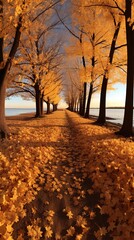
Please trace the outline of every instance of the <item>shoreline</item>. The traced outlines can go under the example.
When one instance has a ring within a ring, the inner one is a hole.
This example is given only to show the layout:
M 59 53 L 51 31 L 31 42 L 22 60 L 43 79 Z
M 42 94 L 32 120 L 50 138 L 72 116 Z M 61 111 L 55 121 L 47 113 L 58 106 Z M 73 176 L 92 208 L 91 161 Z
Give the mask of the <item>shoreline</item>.
M 113 128 L 111 129 L 115 128 L 115 130 L 119 130 L 121 128 L 122 124 L 118 123 L 114 123 L 110 121 L 107 121 L 111 119 L 113 120 L 117 120 L 114 118 L 106 117 L 106 122 L 104 126 L 106 127 Z M 92 115 L 90 115 L 88 119 L 95 120 L 96 120 L 98 116 Z
M 122 118 L 118 117 L 116 118 L 112 117 L 108 117 L 107 115 L 106 119 L 106 123 L 105 126 L 110 125 L 110 127 L 112 126 L 118 128 L 118 129 L 121 128 L 123 123 L 122 116 L 120 117 Z M 8 115 L 7 114 L 6 119 L 18 119 L 23 118 L 20 116 L 25 116 L 26 119 L 28 117 L 29 119 L 28 115 L 32 115 L 30 116 L 31 118 L 33 114 L 33 118 L 35 114 L 35 109 L 30 108 L 32 109 L 28 109 L 32 111 L 28 112 L 16 113 L 16 115 Z M 89 119 L 96 121 L 96 119 L 99 117 L 96 115 L 91 114 L 90 116 L 89 114 Z M 59 111 L 64 110 L 64 111 L 67 109 L 58 109 Z M 109 109 L 114 109 L 112 108 L 106 108 Z M 44 114 L 46 111 L 47 110 L 44 110 Z M 132 124 L 134 125 L 134 123 Z M 134 128 L 134 126 L 132 127 Z
M 10 116 L 6 116 L 6 120 L 10 120 L 8 121 L 12 120 L 25 121 L 33 119 L 37 119 L 35 117 L 35 112 L 32 112 L 28 113 L 21 113 L 17 115 Z M 106 117 L 106 125 L 105 123 L 104 127 L 112 128 L 114 130 L 115 127 L 115 130 L 119 130 L 121 128 L 122 124 L 118 123 L 114 123 L 107 120 L 114 119 L 116 118 L 114 118 Z M 94 115 L 90 115 L 88 119 L 87 117 L 87 119 L 95 121 L 97 118 L 98 117 Z M 63 111 L 63 109 L 59 109 L 59 111 Z M 44 114 L 42 117 L 45 117 L 45 111 Z M 80 116 L 78 113 L 77 114 Z M 52 111 L 51 113 L 53 113 Z
M 6 116 L 6 120 L 10 120 L 8 121 L 12 120 L 25 121 L 29 121 L 34 119 L 38 119 L 39 118 L 35 118 L 35 112 L 30 112 L 28 113 L 21 113 L 17 115 Z M 106 117 L 106 121 L 105 125 L 101 126 L 104 127 L 108 128 L 116 132 L 117 131 L 119 131 L 122 126 L 122 124 L 109 121 L 112 120 L 116 120 L 116 118 Z M 87 119 L 94 121 L 96 120 L 98 116 L 94 115 L 90 115 L 88 119 L 87 117 Z M 63 109 L 59 109 L 56 111 L 66 111 L 66 108 L 65 110 Z M 46 113 L 44 110 L 44 116 L 43 114 L 42 118 L 46 116 L 45 112 Z M 134 125 L 133 127 L 133 132 L 134 130 Z M 77 112 L 74 113 L 76 113 L 80 116 Z M 54 111 L 50 112 L 53 113 L 53 112 Z
M 33 112 L 29 112 L 31 113 L 23 113 L 16 115 L 7 116 L 5 117 L 7 121 L 8 120 L 26 120 L 30 119 L 35 118 L 34 115 L 35 117 L 35 113 Z

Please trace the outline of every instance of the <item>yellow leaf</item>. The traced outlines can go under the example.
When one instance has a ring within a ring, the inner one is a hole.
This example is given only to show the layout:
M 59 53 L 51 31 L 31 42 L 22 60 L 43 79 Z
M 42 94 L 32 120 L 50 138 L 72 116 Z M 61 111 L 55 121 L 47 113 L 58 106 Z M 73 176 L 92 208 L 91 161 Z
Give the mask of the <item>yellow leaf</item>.
M 73 236 L 75 232 L 75 228 L 71 226 L 67 231 L 67 235 L 69 236 Z
M 73 214 L 70 210 L 66 215 L 67 215 L 69 219 L 72 219 L 73 218 Z
M 82 238 L 82 234 L 80 234 L 76 236 L 75 240 L 81 240 Z
M 48 237 L 52 237 L 53 232 L 50 226 L 46 226 L 45 229 L 46 231 L 45 236 Z
M 7 225 L 6 229 L 7 227 L 7 232 L 12 233 L 13 231 L 12 225 Z

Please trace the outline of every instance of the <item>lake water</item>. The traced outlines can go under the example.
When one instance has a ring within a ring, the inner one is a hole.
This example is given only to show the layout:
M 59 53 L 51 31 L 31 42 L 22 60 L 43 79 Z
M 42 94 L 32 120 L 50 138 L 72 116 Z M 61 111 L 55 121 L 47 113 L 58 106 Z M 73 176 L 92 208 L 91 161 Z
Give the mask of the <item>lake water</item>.
M 117 123 L 122 124 L 123 122 L 124 113 L 124 109 L 106 109 L 106 117 L 111 118 L 106 120 L 113 123 Z M 99 114 L 99 109 L 90 109 L 90 115 L 98 116 Z M 133 119 L 133 127 L 134 125 L 134 118 Z M 133 112 L 134 113 L 134 109 Z M 134 116 L 134 114 L 132 115 Z
M 106 116 L 111 119 L 109 119 L 107 120 L 113 123 L 117 123 L 121 124 L 123 123 L 124 109 L 107 109 L 106 112 Z M 13 116 L 25 113 L 28 113 L 35 112 L 35 109 L 33 108 L 6 108 L 6 116 Z M 90 115 L 98 116 L 99 112 L 99 109 L 90 109 Z M 134 118 L 133 120 L 133 127 L 134 125 Z
M 28 113 L 35 112 L 35 109 L 33 108 L 6 108 L 5 114 L 7 115 L 5 116 L 13 116 L 25 113 Z

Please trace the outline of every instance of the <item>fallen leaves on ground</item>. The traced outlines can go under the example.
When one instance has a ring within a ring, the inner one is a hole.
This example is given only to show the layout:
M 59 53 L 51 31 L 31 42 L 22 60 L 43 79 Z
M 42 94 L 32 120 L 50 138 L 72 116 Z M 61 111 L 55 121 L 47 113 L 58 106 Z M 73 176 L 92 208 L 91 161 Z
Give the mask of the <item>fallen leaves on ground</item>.
M 98 240 L 132 240 L 134 236 L 133 228 L 134 222 L 133 214 L 132 195 L 134 187 L 133 169 L 134 151 L 134 144 L 131 139 L 125 139 L 114 135 L 112 129 L 93 125 L 91 120 L 85 119 L 80 117 L 75 113 L 67 111 L 58 111 L 41 119 L 37 119 L 25 120 L 20 118 L 20 120 L 8 120 L 9 128 L 15 134 L 11 134 L 10 139 L 1 142 L 0 151 L 0 173 L 1 177 L 0 190 L 0 239 L 6 240 L 45 239 L 55 239 Z

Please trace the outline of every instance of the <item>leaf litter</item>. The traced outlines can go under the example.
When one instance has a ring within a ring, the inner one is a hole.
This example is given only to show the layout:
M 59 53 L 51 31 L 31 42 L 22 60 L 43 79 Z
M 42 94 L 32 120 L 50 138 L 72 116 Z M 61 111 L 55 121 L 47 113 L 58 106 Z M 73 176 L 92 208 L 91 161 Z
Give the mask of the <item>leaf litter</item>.
M 27 121 L 22 118 L 15 120 L 9 119 L 8 124 L 13 134 L 0 144 L 0 172 L 1 176 L 0 193 L 0 239 L 5 240 L 45 239 L 43 240 L 53 239 L 96 240 L 132 240 L 134 236 L 133 227 L 134 223 L 133 212 L 133 195 L 134 183 L 133 172 L 134 150 L 134 144 L 132 140 L 115 136 L 111 128 L 101 127 L 93 125 L 91 120 L 82 118 L 75 113 L 67 111 L 58 111 L 41 119 L 34 119 Z

